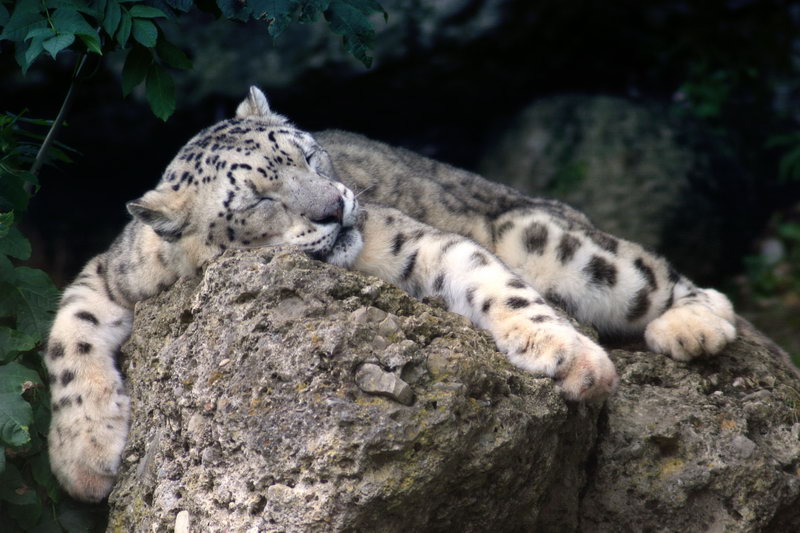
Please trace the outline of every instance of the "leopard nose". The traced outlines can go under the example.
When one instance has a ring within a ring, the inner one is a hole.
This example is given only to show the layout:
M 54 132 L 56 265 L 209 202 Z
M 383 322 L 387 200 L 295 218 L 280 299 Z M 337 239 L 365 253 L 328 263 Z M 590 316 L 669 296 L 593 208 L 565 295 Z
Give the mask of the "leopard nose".
M 319 224 L 327 224 L 336 223 L 341 224 L 342 222 L 344 207 L 344 200 L 340 196 L 336 201 L 331 204 L 324 210 L 318 214 L 316 218 L 312 219 L 312 222 Z

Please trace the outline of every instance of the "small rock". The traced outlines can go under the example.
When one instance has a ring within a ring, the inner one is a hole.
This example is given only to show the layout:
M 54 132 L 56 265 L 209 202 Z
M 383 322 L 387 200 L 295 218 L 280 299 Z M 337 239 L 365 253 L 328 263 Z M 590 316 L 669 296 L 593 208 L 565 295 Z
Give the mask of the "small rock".
M 397 318 L 390 315 L 383 319 L 378 326 L 378 330 L 379 334 L 385 337 L 389 337 L 394 334 L 395 334 L 401 329 L 395 318 Z
M 355 377 L 356 383 L 361 390 L 366 393 L 379 395 L 387 397 L 405 405 L 409 405 L 413 402 L 414 396 L 413 392 L 408 384 L 392 373 L 384 371 L 380 366 L 370 363 L 366 363 L 361 366 L 357 372 Z
M 371 307 L 363 307 L 358 309 L 351 314 L 351 316 L 354 322 L 359 324 L 374 323 L 383 321 L 387 317 L 387 313 L 377 308 L 369 306 Z
M 178 513 L 175 520 L 174 533 L 190 533 L 190 516 L 187 510 L 183 510 Z

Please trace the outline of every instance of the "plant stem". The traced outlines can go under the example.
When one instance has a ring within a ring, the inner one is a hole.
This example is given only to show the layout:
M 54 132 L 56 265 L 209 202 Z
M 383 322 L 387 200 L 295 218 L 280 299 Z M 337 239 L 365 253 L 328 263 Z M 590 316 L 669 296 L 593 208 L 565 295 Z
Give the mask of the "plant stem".
M 33 164 L 30 170 L 32 174 L 37 176 L 46 158 L 47 154 L 57 135 L 60 130 L 65 117 L 71 105 L 80 73 L 87 59 L 87 54 L 84 53 L 79 60 L 75 69 L 67 92 L 62 103 L 62 105 L 47 134 L 37 154 Z M 32 187 L 28 183 L 25 188 Z

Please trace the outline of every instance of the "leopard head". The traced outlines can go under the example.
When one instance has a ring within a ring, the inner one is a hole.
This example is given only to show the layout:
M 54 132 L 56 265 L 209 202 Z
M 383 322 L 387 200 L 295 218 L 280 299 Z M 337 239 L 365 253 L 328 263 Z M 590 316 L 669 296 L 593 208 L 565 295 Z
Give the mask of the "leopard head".
M 354 194 L 338 180 L 328 155 L 310 134 L 297 128 L 283 116 L 272 111 L 263 92 L 252 86 L 248 96 L 238 107 L 235 118 L 224 120 L 202 131 L 183 146 L 165 171 L 156 188 L 126 205 L 130 213 L 165 241 L 186 248 L 187 254 L 196 256 L 198 264 L 228 248 L 249 248 L 284 244 L 294 246 L 321 259 L 346 267 L 354 261 L 362 246 L 361 235 L 355 227 L 359 212 L 359 206 Z

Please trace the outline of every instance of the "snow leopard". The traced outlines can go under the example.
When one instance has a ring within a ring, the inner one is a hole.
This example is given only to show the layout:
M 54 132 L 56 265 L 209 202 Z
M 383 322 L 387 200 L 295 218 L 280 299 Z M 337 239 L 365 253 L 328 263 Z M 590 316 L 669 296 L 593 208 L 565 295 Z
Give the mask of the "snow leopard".
M 154 188 L 126 205 L 132 218 L 108 250 L 91 259 L 63 293 L 44 354 L 52 396 L 52 417 L 48 440 L 51 467 L 62 486 L 77 499 L 99 502 L 111 492 L 130 426 L 130 404 L 117 363 L 118 352 L 131 331 L 134 304 L 167 289 L 181 277 L 194 276 L 205 263 L 229 249 L 289 245 L 327 263 L 377 276 L 418 297 L 441 297 L 449 310 L 463 315 L 491 334 L 499 351 L 520 369 L 551 378 L 568 402 L 607 397 L 619 383 L 615 368 L 604 348 L 576 329 L 555 306 L 605 334 L 643 336 L 650 350 L 682 360 L 717 354 L 736 336 L 734 311 L 728 299 L 716 290 L 699 288 L 662 258 L 640 246 L 596 229 L 585 215 L 556 200 L 533 198 L 464 170 L 351 133 L 332 130 L 311 135 L 271 109 L 264 94 L 253 86 L 233 117 L 202 130 L 180 149 Z

